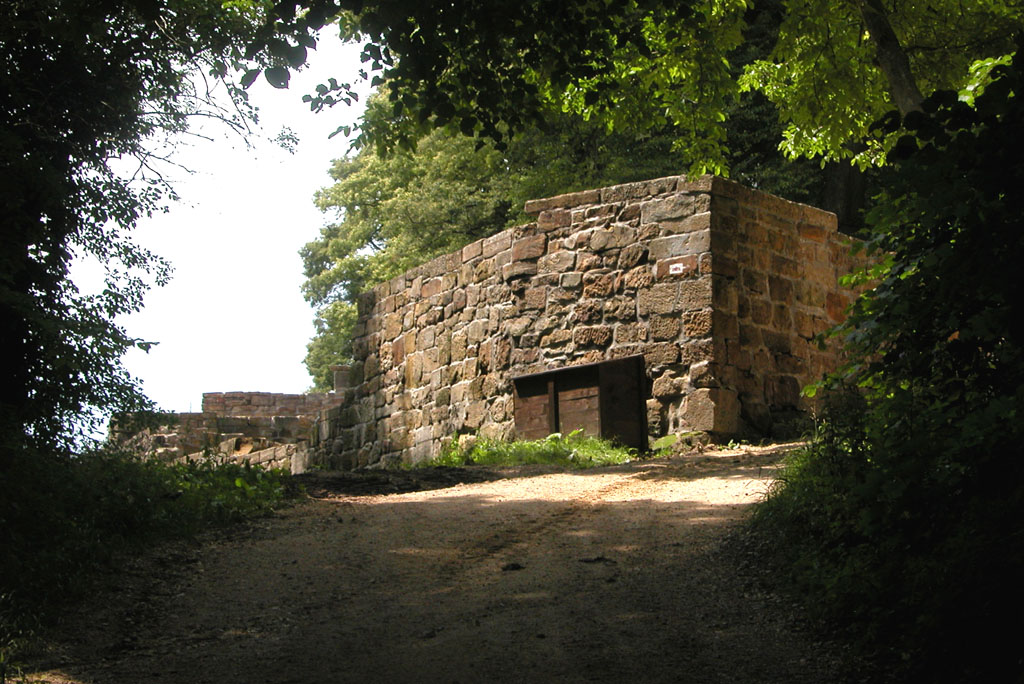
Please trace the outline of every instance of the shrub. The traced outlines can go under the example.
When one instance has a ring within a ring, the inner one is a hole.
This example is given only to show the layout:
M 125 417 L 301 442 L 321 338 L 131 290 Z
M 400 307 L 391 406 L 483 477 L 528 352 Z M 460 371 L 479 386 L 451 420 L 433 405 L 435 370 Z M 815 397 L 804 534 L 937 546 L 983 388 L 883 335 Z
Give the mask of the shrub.
M 101 449 L 70 458 L 24 453 L 9 461 L 2 474 L 4 495 L 0 502 L 0 535 L 0 652 L 28 635 L 87 586 L 94 570 L 115 565 L 125 554 L 162 540 L 192 536 L 202 530 L 268 512 L 295 491 L 286 472 L 249 466 L 198 461 L 178 464 L 168 464 Z
M 1024 608 L 1020 577 L 1024 575 L 1024 463 L 1019 456 L 1024 438 L 1024 312 L 1020 309 L 1024 284 L 1022 227 L 1024 170 L 1022 50 L 1011 65 L 992 70 L 997 78 L 970 108 L 952 93 L 936 93 L 924 103 L 924 110 L 880 125 L 903 127 L 883 193 L 867 218 L 871 246 L 880 256 L 879 265 L 860 279 L 874 286 L 855 303 L 845 324 L 836 329 L 852 361 L 826 385 L 834 394 L 809 448 L 796 456 L 753 520 L 811 610 L 854 629 L 861 638 L 892 657 L 906 681 L 1023 681 L 1024 663 L 1014 629 Z

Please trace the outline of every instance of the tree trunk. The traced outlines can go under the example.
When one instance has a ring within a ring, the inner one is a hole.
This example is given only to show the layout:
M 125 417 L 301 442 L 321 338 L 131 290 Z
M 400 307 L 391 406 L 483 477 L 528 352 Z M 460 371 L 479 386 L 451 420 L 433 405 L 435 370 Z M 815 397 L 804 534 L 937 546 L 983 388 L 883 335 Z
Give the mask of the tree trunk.
M 827 163 L 824 169 L 825 181 L 820 207 L 837 215 L 839 231 L 850 235 L 856 234 L 863 226 L 863 212 L 866 201 L 866 179 L 863 172 L 847 160 Z
M 893 99 L 900 112 L 903 116 L 912 111 L 919 111 L 924 98 L 911 72 L 909 60 L 890 23 L 886 12 L 880 0 L 861 0 L 860 5 L 860 14 L 868 30 L 869 36 L 876 48 L 878 65 L 887 79 Z
M 888 81 L 890 94 L 900 113 L 904 116 L 912 111 L 920 111 L 924 98 L 911 71 L 909 59 L 889 21 L 887 12 L 880 0 L 859 0 L 860 14 L 876 50 L 877 64 Z M 856 233 L 863 225 L 863 213 L 866 197 L 866 179 L 860 170 L 846 161 L 827 163 L 825 170 L 826 178 L 822 207 L 837 214 L 840 230 L 847 233 Z

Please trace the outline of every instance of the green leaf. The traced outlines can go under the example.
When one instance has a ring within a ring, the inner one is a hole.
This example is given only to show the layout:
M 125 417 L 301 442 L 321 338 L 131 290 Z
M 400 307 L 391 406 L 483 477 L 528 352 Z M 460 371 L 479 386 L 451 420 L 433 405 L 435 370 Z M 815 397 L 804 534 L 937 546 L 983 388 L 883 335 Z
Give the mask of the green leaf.
M 248 89 L 255 81 L 263 70 L 259 68 L 255 68 L 247 71 L 240 80 L 240 83 L 243 88 Z
M 290 80 L 290 74 L 287 68 L 281 67 L 271 67 L 265 70 L 265 75 L 266 79 L 274 88 L 281 89 L 287 88 Z

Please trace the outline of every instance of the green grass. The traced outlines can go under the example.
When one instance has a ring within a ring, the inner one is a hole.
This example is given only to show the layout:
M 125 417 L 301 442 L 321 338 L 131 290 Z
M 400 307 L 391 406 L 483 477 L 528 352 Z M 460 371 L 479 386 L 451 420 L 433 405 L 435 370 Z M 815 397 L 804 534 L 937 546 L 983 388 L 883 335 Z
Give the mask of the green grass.
M 206 529 L 265 514 L 297 492 L 287 472 L 243 465 L 217 464 L 208 461 L 168 464 L 110 451 L 96 451 L 69 458 L 38 454 L 17 453 L 0 464 L 0 549 L 0 663 L 17 653 L 17 646 L 38 632 L 71 601 L 86 592 L 99 571 L 117 567 L 125 558 L 160 541 L 190 537 Z
M 453 439 L 447 449 L 436 459 L 419 464 L 423 466 L 457 466 L 474 465 L 507 466 L 534 464 L 544 464 L 580 469 L 625 463 L 638 458 L 634 449 L 618 446 L 606 440 L 582 435 L 582 431 L 575 431 L 566 436 L 556 433 L 544 439 L 527 441 L 508 441 L 485 439 L 470 440 L 470 444 L 460 448 L 458 441 Z

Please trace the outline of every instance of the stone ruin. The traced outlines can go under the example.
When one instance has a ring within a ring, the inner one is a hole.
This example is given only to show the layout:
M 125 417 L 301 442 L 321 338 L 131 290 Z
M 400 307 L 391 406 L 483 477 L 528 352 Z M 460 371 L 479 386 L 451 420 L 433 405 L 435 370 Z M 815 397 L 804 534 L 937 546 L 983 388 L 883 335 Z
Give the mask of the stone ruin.
M 293 441 L 302 458 L 292 455 L 292 470 L 299 461 L 339 469 L 417 462 L 437 455 L 447 440 L 467 433 L 505 440 L 516 435 L 513 378 L 547 370 L 642 355 L 646 374 L 646 422 L 650 436 L 696 432 L 719 440 L 745 436 L 789 436 L 799 429 L 812 406 L 800 390 L 838 365 L 837 350 L 819 348 L 813 338 L 841 320 L 854 294 L 838 286 L 838 279 L 859 264 L 833 214 L 750 189 L 716 176 L 689 179 L 679 176 L 603 188 L 527 202 L 525 209 L 536 221 L 507 230 L 430 261 L 368 291 L 360 299 L 353 344 L 354 364 L 336 369 L 336 391 L 299 401 L 281 414 L 268 395 L 237 393 L 204 396 L 204 412 L 197 428 L 208 442 L 251 437 L 235 419 L 266 420 L 292 419 L 288 432 L 308 431 Z M 179 432 L 179 445 L 197 443 Z M 244 410 L 231 402 L 251 402 Z
M 129 418 L 114 419 L 111 423 L 111 441 L 139 453 L 150 455 L 167 462 L 213 458 L 223 461 L 244 462 L 288 470 L 294 474 L 304 472 L 307 466 L 307 446 L 318 415 L 323 411 L 338 405 L 343 397 L 334 393 L 314 394 L 284 394 L 260 392 L 204 393 L 201 412 L 162 414 L 150 418 L 142 429 Z

